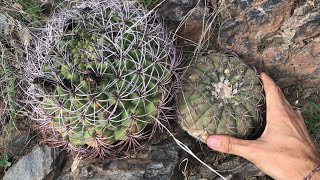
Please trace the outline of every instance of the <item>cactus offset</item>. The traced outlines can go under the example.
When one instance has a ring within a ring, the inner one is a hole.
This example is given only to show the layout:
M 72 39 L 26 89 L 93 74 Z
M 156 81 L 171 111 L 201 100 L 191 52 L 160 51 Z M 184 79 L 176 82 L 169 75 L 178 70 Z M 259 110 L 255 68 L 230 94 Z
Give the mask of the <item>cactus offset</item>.
M 138 140 L 147 138 L 149 126 L 154 126 L 161 117 L 165 110 L 172 109 L 168 104 L 168 98 L 171 92 L 173 72 L 176 64 L 172 42 L 161 25 L 157 23 L 153 15 L 148 15 L 142 10 L 128 4 L 110 0 L 103 1 L 91 0 L 79 5 L 80 9 L 65 10 L 55 15 L 49 22 L 38 45 L 36 53 L 30 60 L 29 72 L 36 84 L 32 85 L 30 89 L 30 94 L 34 99 L 41 98 L 34 106 L 36 118 L 46 131 L 51 130 L 59 134 L 52 139 L 57 143 L 67 144 L 68 148 L 81 153 L 89 153 L 92 157 L 105 155 L 122 151 L 124 147 L 131 148 L 138 144 Z
M 213 53 L 197 60 L 186 72 L 186 79 L 183 83 L 183 92 L 179 99 L 179 114 L 180 124 L 182 128 L 195 138 L 205 143 L 209 135 L 220 134 L 229 135 L 240 138 L 247 138 L 254 133 L 257 127 L 261 125 L 261 107 L 264 103 L 264 98 L 261 84 L 256 72 L 234 57 L 230 57 L 225 55 Z

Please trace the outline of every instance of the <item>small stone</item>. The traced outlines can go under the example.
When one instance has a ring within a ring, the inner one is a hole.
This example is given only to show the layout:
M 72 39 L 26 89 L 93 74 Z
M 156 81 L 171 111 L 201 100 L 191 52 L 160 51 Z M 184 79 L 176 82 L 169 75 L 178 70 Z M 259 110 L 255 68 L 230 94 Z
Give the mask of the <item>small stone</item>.
M 304 5 L 295 9 L 294 11 L 294 15 L 298 16 L 302 16 L 308 13 L 310 10 L 311 9 L 309 5 L 307 4 Z
M 179 164 L 179 157 L 178 153 L 180 149 L 173 141 L 171 143 L 159 146 L 150 147 L 150 151 L 146 149 L 138 154 L 136 158 L 112 159 L 97 163 L 82 164 L 78 166 L 76 173 L 69 172 L 65 174 L 59 176 L 57 179 L 61 180 L 66 179 L 70 179 L 70 177 L 77 177 L 77 179 L 90 179 L 125 180 L 148 179 L 164 179 L 162 180 L 171 179 L 177 179 L 176 174 L 176 168 Z
M 58 156 L 59 152 L 57 149 L 54 149 L 47 146 L 39 146 L 37 145 L 33 150 L 33 151 L 23 157 L 16 163 L 6 172 L 3 178 L 3 180 L 17 180 L 21 179 L 30 180 L 28 179 L 40 180 L 44 179 L 49 173 L 53 171 L 53 163 Z
M 198 180 L 196 176 L 188 176 L 188 180 Z
M 32 137 L 28 134 L 23 134 L 18 136 L 13 138 L 13 139 L 10 143 L 8 148 L 10 156 L 19 156 L 20 154 L 24 154 L 27 149 L 26 147 L 28 143 Z

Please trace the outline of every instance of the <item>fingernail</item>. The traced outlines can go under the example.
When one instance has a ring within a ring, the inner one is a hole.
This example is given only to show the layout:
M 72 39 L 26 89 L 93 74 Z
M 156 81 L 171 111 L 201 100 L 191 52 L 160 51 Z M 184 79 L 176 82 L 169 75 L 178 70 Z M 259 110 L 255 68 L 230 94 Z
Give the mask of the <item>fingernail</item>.
M 301 111 L 298 109 L 296 109 L 297 113 L 300 115 L 301 115 Z
M 207 141 L 207 145 L 211 148 L 215 150 L 218 150 L 219 149 L 220 141 L 218 137 L 216 136 L 210 136 Z

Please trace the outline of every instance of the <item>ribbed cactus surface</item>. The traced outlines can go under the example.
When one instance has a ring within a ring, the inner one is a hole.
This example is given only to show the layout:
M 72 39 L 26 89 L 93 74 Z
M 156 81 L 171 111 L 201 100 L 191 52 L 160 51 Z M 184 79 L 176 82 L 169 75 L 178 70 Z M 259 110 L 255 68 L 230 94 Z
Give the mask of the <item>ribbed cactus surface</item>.
M 264 103 L 264 97 L 262 91 L 262 87 L 259 78 L 256 74 L 256 72 L 234 57 L 216 53 L 212 53 L 195 61 L 186 72 L 186 78 L 182 85 L 183 91 L 179 98 L 179 118 L 181 127 L 185 130 L 192 136 L 205 143 L 209 135 L 222 134 L 242 138 L 248 138 L 261 124 L 261 107 Z
M 173 72 L 176 64 L 172 42 L 162 25 L 158 23 L 153 15 L 147 14 L 143 10 L 128 4 L 111 0 L 101 1 L 94 0 L 84 2 L 74 9 L 64 10 L 54 15 L 44 30 L 41 38 L 38 43 L 36 52 L 30 60 L 29 71 L 33 78 L 33 84 L 30 90 L 30 95 L 39 100 L 34 106 L 36 116 L 35 119 L 48 131 L 58 132 L 53 138 L 54 143 L 64 143 L 73 150 L 103 156 L 114 151 L 120 152 L 124 147 L 131 148 L 138 144 L 138 140 L 145 139 L 157 122 L 161 120 L 166 110 L 172 109 L 168 104 L 169 96 L 171 91 Z

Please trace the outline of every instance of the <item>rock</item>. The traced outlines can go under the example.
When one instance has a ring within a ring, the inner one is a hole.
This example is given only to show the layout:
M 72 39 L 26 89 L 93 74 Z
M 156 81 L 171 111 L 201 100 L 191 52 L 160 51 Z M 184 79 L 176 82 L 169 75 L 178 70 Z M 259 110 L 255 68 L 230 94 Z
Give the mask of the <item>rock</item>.
M 3 180 L 15 180 L 19 179 L 32 180 L 41 180 L 45 178 L 49 173 L 53 171 L 54 163 L 60 152 L 56 149 L 51 148 L 47 146 L 39 146 L 37 145 L 30 153 L 23 157 L 11 167 L 8 170 L 5 174 L 3 178 Z
M 70 179 L 71 176 L 74 179 L 93 179 L 97 180 L 101 179 L 112 180 L 117 180 L 119 179 L 124 180 L 147 179 L 163 179 L 163 180 L 175 178 L 177 175 L 176 169 L 179 163 L 179 152 L 181 151 L 176 145 L 172 143 L 164 145 L 158 146 L 153 146 L 143 150 L 138 154 L 134 157 L 121 159 L 116 159 L 111 158 L 106 160 L 100 161 L 96 161 L 85 163 L 79 166 L 76 173 L 68 173 L 60 176 L 58 179 Z
M 230 156 L 230 159 L 227 160 L 221 163 L 217 166 L 219 171 L 220 172 L 228 179 L 236 180 L 241 179 L 245 179 L 251 177 L 257 176 L 261 176 L 263 174 L 255 165 L 244 159 L 240 157 L 236 156 Z M 221 180 L 220 176 L 214 179 L 217 180 Z
M 136 153 L 130 155 L 126 158 L 110 158 L 102 160 L 82 160 L 77 167 L 71 173 L 70 171 L 72 162 L 69 168 L 65 166 L 65 169 L 70 169 L 56 178 L 58 180 L 74 180 L 78 179 L 107 180 L 134 180 L 138 179 L 143 180 L 165 180 L 172 179 L 177 180 L 182 179 L 186 176 L 196 180 L 201 179 L 212 180 L 219 177 L 183 150 L 175 143 L 171 137 L 167 137 L 152 145 L 145 145 L 145 147 Z M 252 164 L 242 158 L 234 156 L 228 156 L 225 158 L 220 158 L 221 155 L 200 144 L 187 134 L 179 130 L 177 134 L 177 138 L 186 145 L 201 159 L 206 163 L 222 171 L 224 176 L 233 178 L 238 177 L 252 177 L 262 172 Z M 220 159 L 219 163 L 214 163 L 214 159 Z
M 160 5 L 157 11 L 159 16 L 164 19 L 165 23 L 168 28 L 172 32 L 177 34 L 177 43 L 179 47 L 182 47 L 185 53 L 194 51 L 200 42 L 203 46 L 207 46 L 210 41 L 208 41 L 212 32 L 210 28 L 202 28 L 209 23 L 210 23 L 213 17 L 212 14 L 214 10 L 207 5 L 206 0 L 166 0 Z
M 199 156 L 207 165 L 212 165 L 213 169 L 217 170 L 221 175 L 227 179 L 237 180 L 240 179 L 244 179 L 262 175 L 261 170 L 257 168 L 254 164 L 240 157 L 231 155 L 220 154 L 210 150 L 208 148 L 204 148 L 202 150 L 204 154 Z M 188 173 L 192 179 L 202 179 L 200 178 L 211 180 L 221 180 L 222 178 L 213 172 L 203 165 L 197 162 L 195 163 L 193 162 L 188 165 Z M 194 161 L 194 159 L 190 157 L 190 161 Z
M 23 134 L 18 136 L 17 136 L 13 138 L 11 142 L 9 144 L 8 150 L 8 154 L 11 156 L 18 156 L 22 154 L 25 154 L 28 148 L 26 148 L 28 145 L 28 143 L 31 139 L 33 137 L 28 134 Z
M 293 0 L 264 0 L 262 1 L 253 2 L 246 1 L 245 12 L 244 6 L 240 4 L 231 3 L 220 13 L 223 14 L 235 9 L 237 13 L 232 13 L 232 16 L 224 17 L 222 26 L 220 28 L 219 40 L 218 44 L 221 49 L 231 49 L 249 64 L 254 65 L 260 71 L 267 71 L 278 83 L 283 88 L 301 83 L 306 87 L 313 87 L 320 83 L 320 52 L 319 43 L 320 34 L 319 30 L 320 26 L 320 8 L 313 3 L 309 2 L 296 6 Z
M 309 102 L 306 98 L 314 100 L 320 104 L 318 91 L 311 91 L 307 94 L 303 93 L 303 89 L 320 89 L 320 7 L 319 0 L 315 1 L 273 0 L 262 0 L 258 1 L 248 0 L 243 0 L 239 1 L 231 0 L 220 1 L 216 0 L 210 0 L 211 7 L 206 6 L 201 0 L 199 4 L 194 4 L 195 0 L 190 0 L 189 5 L 184 8 L 184 4 L 170 6 L 169 2 L 178 2 L 174 0 L 167 0 L 158 11 L 166 21 L 167 25 L 172 30 L 176 30 L 179 24 L 183 24 L 177 32 L 182 38 L 177 41 L 178 45 L 182 46 L 184 51 L 190 51 L 195 50 L 184 45 L 189 44 L 201 42 L 201 33 L 204 28 L 210 27 L 207 22 L 210 20 L 203 12 L 214 12 L 218 7 L 222 7 L 217 20 L 210 25 L 214 32 L 210 40 L 210 46 L 203 44 L 202 49 L 225 51 L 235 53 L 249 65 L 254 66 L 258 72 L 267 72 L 284 91 L 290 102 L 298 102 L 297 107 Z M 216 169 L 229 169 L 223 175 L 229 179 L 242 179 L 254 176 L 261 175 L 260 170 L 250 163 L 236 158 L 227 160 L 216 165 Z M 203 167 L 198 164 L 189 164 L 189 175 L 192 179 L 207 178 L 215 175 L 202 176 Z M 191 15 L 186 19 L 185 14 Z M 209 163 L 213 161 L 205 161 Z

